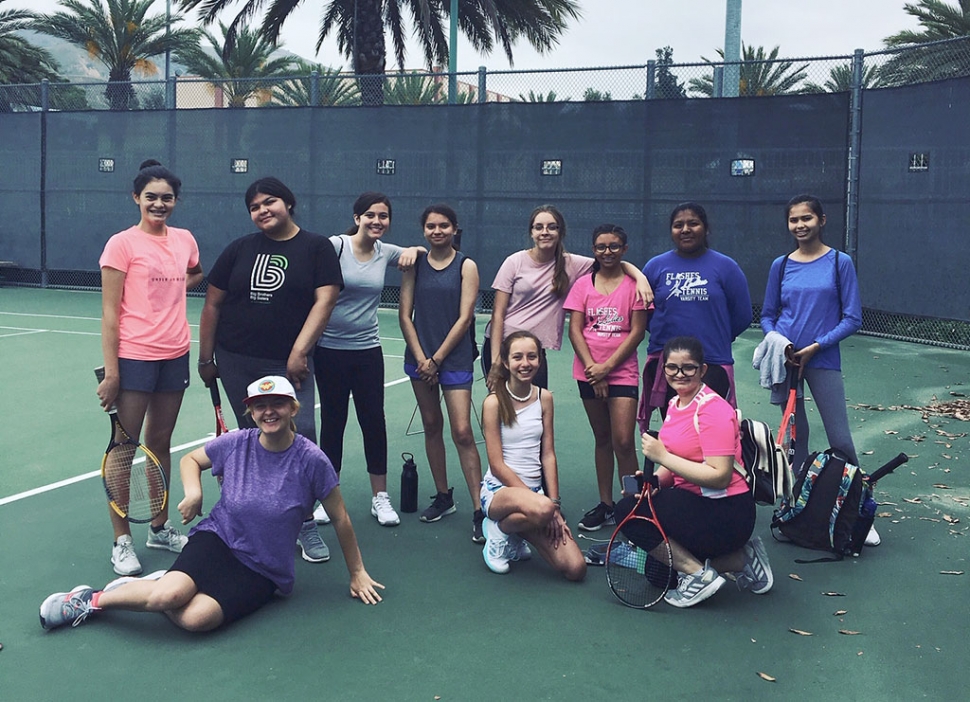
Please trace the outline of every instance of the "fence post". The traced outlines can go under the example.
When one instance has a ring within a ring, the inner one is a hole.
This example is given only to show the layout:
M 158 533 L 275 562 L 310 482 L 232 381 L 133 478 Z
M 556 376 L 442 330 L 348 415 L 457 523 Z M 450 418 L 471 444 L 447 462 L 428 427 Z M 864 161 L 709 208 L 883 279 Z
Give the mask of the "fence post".
M 478 102 L 483 103 L 487 102 L 487 70 L 485 66 L 479 66 L 478 71 Z
M 856 49 L 853 56 L 852 65 L 849 113 L 849 137 L 847 161 L 846 200 L 846 225 L 843 246 L 846 253 L 857 265 L 860 163 L 864 53 L 863 49 Z
M 47 161 L 47 120 L 49 108 L 49 96 L 50 82 L 47 78 L 41 80 L 40 93 L 41 110 L 40 157 L 40 181 L 39 185 L 40 191 L 39 195 L 40 213 L 40 243 L 41 287 L 48 288 L 48 280 L 46 234 L 46 183 Z
M 650 100 L 655 99 L 656 95 L 656 60 L 647 60 L 647 67 L 645 99 Z
M 312 70 L 310 76 L 310 106 L 318 106 L 320 97 L 319 92 L 319 81 L 320 75 L 318 71 Z
M 723 97 L 724 71 L 724 65 L 716 65 L 713 69 L 713 88 L 712 97 L 718 98 Z

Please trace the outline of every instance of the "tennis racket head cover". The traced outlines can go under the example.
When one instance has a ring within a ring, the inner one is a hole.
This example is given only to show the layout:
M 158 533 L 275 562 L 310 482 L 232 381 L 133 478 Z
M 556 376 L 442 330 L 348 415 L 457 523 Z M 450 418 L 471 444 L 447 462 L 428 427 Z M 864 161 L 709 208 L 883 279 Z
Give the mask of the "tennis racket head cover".
M 617 526 L 610 540 L 606 555 L 606 571 L 608 583 L 613 594 L 625 605 L 633 608 L 646 609 L 660 602 L 670 587 L 676 584 L 676 573 L 672 566 L 672 555 L 667 537 L 655 515 L 652 499 L 653 494 L 657 487 L 656 477 L 652 475 L 645 481 L 635 507 Z M 659 534 L 660 542 L 649 553 L 629 541 L 623 532 L 626 527 L 636 528 L 636 521 L 642 522 L 645 529 Z
M 116 406 L 112 404 L 108 411 L 111 425 L 111 434 L 102 462 L 101 472 L 104 488 L 111 508 L 120 516 L 134 523 L 149 523 L 165 510 L 168 499 L 168 486 L 164 471 L 156 456 L 147 448 L 132 438 L 124 428 L 119 419 Z M 99 382 L 104 379 L 104 368 L 94 369 Z

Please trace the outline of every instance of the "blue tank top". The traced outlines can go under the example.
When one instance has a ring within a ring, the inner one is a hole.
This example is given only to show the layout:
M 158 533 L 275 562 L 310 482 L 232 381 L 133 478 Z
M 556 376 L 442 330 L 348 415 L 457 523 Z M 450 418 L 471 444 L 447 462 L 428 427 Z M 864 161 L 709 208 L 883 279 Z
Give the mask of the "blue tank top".
M 413 321 L 421 347 L 428 356 L 434 353 L 447 336 L 460 316 L 460 306 L 462 281 L 461 268 L 466 258 L 461 252 L 457 252 L 452 262 L 442 270 L 436 270 L 429 264 L 427 256 L 420 256 L 416 264 L 413 309 Z M 439 372 L 456 371 L 471 371 L 473 367 L 473 346 L 470 334 L 464 334 L 458 344 L 445 359 L 440 359 Z M 405 364 L 416 364 L 416 360 L 410 350 L 405 350 Z

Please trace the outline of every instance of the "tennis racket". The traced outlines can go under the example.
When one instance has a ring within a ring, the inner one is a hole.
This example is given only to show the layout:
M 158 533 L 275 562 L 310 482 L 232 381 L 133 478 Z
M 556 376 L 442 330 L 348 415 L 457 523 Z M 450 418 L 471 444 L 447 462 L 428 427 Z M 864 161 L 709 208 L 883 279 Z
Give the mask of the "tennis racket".
M 111 436 L 102 462 L 101 475 L 110 506 L 119 516 L 133 523 L 149 523 L 165 509 L 168 499 L 168 485 L 163 469 L 156 456 L 146 447 L 130 437 L 119 421 L 116 405 L 112 404 L 108 411 L 111 424 Z M 97 367 L 95 373 L 100 383 L 104 378 L 104 367 Z
M 616 528 L 610 540 L 606 555 L 606 575 L 611 591 L 625 605 L 633 608 L 647 609 L 661 601 L 676 577 L 672 564 L 672 558 L 669 542 L 662 526 L 655 516 L 651 495 L 657 488 L 656 477 L 651 475 L 649 479 L 645 479 L 636 506 Z M 623 528 L 638 520 L 652 526 L 660 535 L 660 543 L 649 553 L 629 542 L 622 532 Z M 639 514 L 641 507 L 646 507 L 645 514 Z
M 213 379 L 212 383 L 209 388 L 211 400 L 214 408 L 216 426 L 215 433 L 217 437 L 229 431 L 225 422 L 221 406 L 221 397 L 218 389 L 217 380 Z
M 798 467 L 794 465 L 794 458 L 796 446 L 796 423 L 797 389 L 799 378 L 799 367 L 789 366 L 789 393 L 776 440 L 776 443 L 786 451 L 792 471 L 797 473 Z

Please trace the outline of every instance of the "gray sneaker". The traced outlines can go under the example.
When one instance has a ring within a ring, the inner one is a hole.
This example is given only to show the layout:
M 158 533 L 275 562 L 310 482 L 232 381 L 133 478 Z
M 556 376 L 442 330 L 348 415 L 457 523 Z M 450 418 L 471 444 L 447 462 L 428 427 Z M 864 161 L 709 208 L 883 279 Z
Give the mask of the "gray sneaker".
M 149 548 L 166 550 L 175 553 L 181 553 L 182 549 L 189 539 L 170 524 L 172 522 L 166 522 L 160 531 L 155 532 L 150 526 L 146 546 Z
M 509 536 L 508 547 L 508 555 L 510 560 L 521 562 L 531 560 L 533 556 L 531 548 L 527 541 L 517 534 L 513 534 Z
M 773 587 L 773 576 L 764 545 L 760 537 L 753 537 L 743 547 L 745 562 L 743 570 L 734 577 L 740 590 L 749 590 L 755 594 L 765 594 Z
M 102 588 L 102 592 L 108 592 L 130 582 L 139 580 L 156 581 L 168 572 L 167 570 L 159 570 L 149 574 L 139 577 L 128 576 L 120 577 L 108 583 Z
M 96 611 L 91 602 L 94 590 L 86 585 L 79 585 L 69 592 L 55 593 L 47 597 L 40 606 L 39 614 L 41 626 L 47 631 L 70 623 L 73 627 L 81 623 L 91 612 Z
M 705 600 L 717 592 L 725 582 L 724 578 L 711 568 L 708 560 L 700 572 L 693 574 L 681 574 L 678 583 L 677 588 L 669 591 L 664 598 L 667 603 L 678 608 L 684 608 L 693 606 Z
M 449 488 L 448 493 L 438 493 L 434 496 L 432 504 L 420 515 L 419 519 L 423 522 L 429 523 L 438 521 L 444 516 L 454 513 L 456 509 L 453 497 L 453 488 Z
M 138 558 L 134 550 L 132 537 L 129 535 L 123 535 L 118 537 L 112 548 L 111 561 L 114 572 L 122 576 L 130 576 L 142 573 L 142 567 Z
M 303 559 L 309 562 L 314 563 L 324 562 L 330 560 L 330 549 L 325 543 L 320 535 L 315 521 L 311 519 L 303 523 L 298 536 L 297 543 L 301 548 Z

